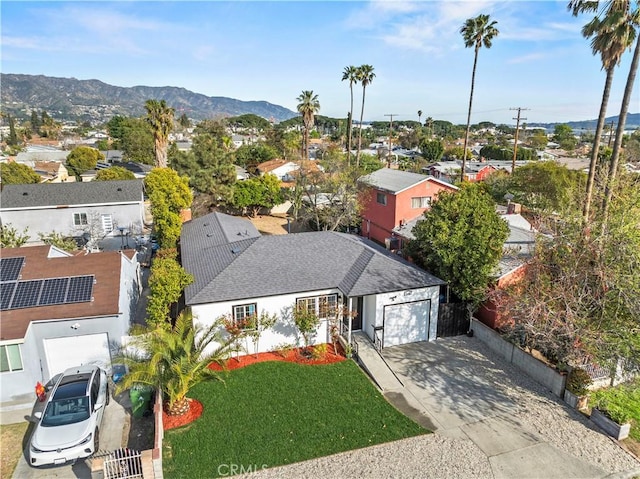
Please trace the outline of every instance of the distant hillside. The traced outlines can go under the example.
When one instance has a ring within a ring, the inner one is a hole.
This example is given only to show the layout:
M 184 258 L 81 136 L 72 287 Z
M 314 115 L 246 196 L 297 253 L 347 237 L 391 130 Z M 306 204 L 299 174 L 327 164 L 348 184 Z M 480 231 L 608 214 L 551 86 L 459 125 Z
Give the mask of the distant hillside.
M 46 110 L 52 117 L 97 122 L 108 121 L 113 115 L 138 116 L 145 114 L 144 104 L 147 99 L 164 100 L 176 110 L 176 116 L 186 113 L 190 118 L 197 120 L 220 117 L 235 116 L 252 113 L 265 118 L 281 121 L 294 117 L 296 113 L 286 108 L 263 101 L 245 101 L 224 97 L 210 97 L 177 87 L 158 87 L 138 86 L 127 88 L 110 85 L 98 80 L 78 80 L 74 78 L 59 78 L 40 75 L 1 74 L 0 79 L 1 84 L 0 101 L 2 110 L 10 113 L 19 118 L 27 118 L 32 110 Z
M 575 130 L 579 130 L 583 129 L 588 130 L 595 130 L 597 125 L 597 118 L 592 120 L 575 121 L 551 123 L 527 123 L 527 127 L 543 127 L 549 129 L 554 129 L 556 125 L 562 124 L 566 124 Z M 640 113 L 629 113 L 626 120 L 625 127 L 626 130 L 632 130 L 640 127 Z M 605 128 L 609 128 L 612 122 L 615 128 L 618 122 L 619 117 L 617 114 L 616 116 L 606 117 Z

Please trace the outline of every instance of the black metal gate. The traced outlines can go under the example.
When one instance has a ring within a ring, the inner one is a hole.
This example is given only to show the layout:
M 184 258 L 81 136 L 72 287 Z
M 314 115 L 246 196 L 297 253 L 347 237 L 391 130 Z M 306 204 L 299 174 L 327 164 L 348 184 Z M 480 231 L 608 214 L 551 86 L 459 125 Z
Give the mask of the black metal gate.
M 470 324 L 470 316 L 467 303 L 443 303 L 439 304 L 438 320 L 437 327 L 437 337 L 448 337 L 466 334 L 469 330 Z

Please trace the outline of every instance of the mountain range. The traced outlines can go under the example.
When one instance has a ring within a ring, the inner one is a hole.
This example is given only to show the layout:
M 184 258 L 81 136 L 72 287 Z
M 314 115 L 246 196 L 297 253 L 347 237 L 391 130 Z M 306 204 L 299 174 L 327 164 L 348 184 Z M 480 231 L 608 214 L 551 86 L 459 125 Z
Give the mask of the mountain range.
M 54 118 L 89 122 L 99 124 L 107 121 L 115 115 L 140 117 L 145 114 L 144 104 L 147 99 L 164 100 L 176 110 L 176 116 L 185 115 L 194 120 L 253 114 L 276 121 L 282 121 L 295 117 L 297 113 L 284 107 L 264 101 L 245 101 L 221 96 L 211 97 L 177 87 L 153 87 L 145 86 L 121 87 L 110 85 L 98 80 L 80 80 L 73 78 L 63 78 L 40 75 L 10 74 L 1 73 L 0 78 L 0 106 L 3 111 L 22 119 L 28 119 L 32 110 L 45 110 Z M 597 119 L 565 122 L 575 130 L 595 130 Z M 630 113 L 627 117 L 626 130 L 640 128 L 640 113 Z M 548 123 L 527 123 L 528 128 L 535 126 L 553 129 L 559 122 Z M 607 125 L 618 124 L 618 115 L 606 118 Z
M 113 115 L 132 116 L 140 116 L 145 114 L 144 104 L 149 99 L 165 100 L 167 104 L 176 110 L 176 117 L 184 113 L 191 119 L 198 120 L 209 118 L 236 116 L 252 113 L 265 118 L 281 121 L 294 117 L 296 113 L 284 107 L 264 101 L 243 101 L 226 97 L 210 97 L 177 87 L 153 87 L 145 86 L 121 87 L 110 85 L 98 80 L 78 80 L 74 78 L 62 78 L 40 75 L 6 74 L 2 73 L 0 77 L 2 88 L 0 94 L 0 103 L 2 110 L 20 118 L 27 119 L 32 110 L 45 110 L 54 118 L 100 123 L 109 120 Z

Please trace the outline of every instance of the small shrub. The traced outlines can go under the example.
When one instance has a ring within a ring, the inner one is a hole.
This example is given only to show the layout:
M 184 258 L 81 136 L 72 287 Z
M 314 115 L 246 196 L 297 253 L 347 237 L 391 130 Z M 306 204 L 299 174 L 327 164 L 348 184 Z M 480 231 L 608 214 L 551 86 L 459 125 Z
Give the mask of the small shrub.
M 288 343 L 277 344 L 273 351 L 274 352 L 278 354 L 284 358 L 288 357 L 293 350 L 294 346 Z
M 324 359 L 326 356 L 328 352 L 328 345 L 325 343 L 317 345 L 312 349 L 311 354 L 312 358 L 316 360 Z
M 592 380 L 588 373 L 582 368 L 576 367 L 571 370 L 568 376 L 567 381 L 566 388 L 571 392 L 577 396 L 582 396 L 586 395 L 589 391 L 588 387 L 592 384 Z
M 640 423 L 640 380 L 636 379 L 635 381 L 604 389 L 598 390 L 593 393 L 590 401 L 590 405 L 597 408 L 611 419 L 619 424 L 632 423 L 632 431 L 630 435 L 635 438 L 640 436 L 640 432 L 637 427 Z

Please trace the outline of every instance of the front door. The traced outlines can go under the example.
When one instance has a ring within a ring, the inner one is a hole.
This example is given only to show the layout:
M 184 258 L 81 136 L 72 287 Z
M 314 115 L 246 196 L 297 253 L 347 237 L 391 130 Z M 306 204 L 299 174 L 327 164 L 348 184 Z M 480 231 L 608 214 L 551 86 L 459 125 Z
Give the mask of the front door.
M 356 308 L 354 312 L 356 313 L 352 320 L 352 330 L 355 331 L 363 329 L 362 328 L 363 303 L 363 297 L 361 296 L 356 298 Z

